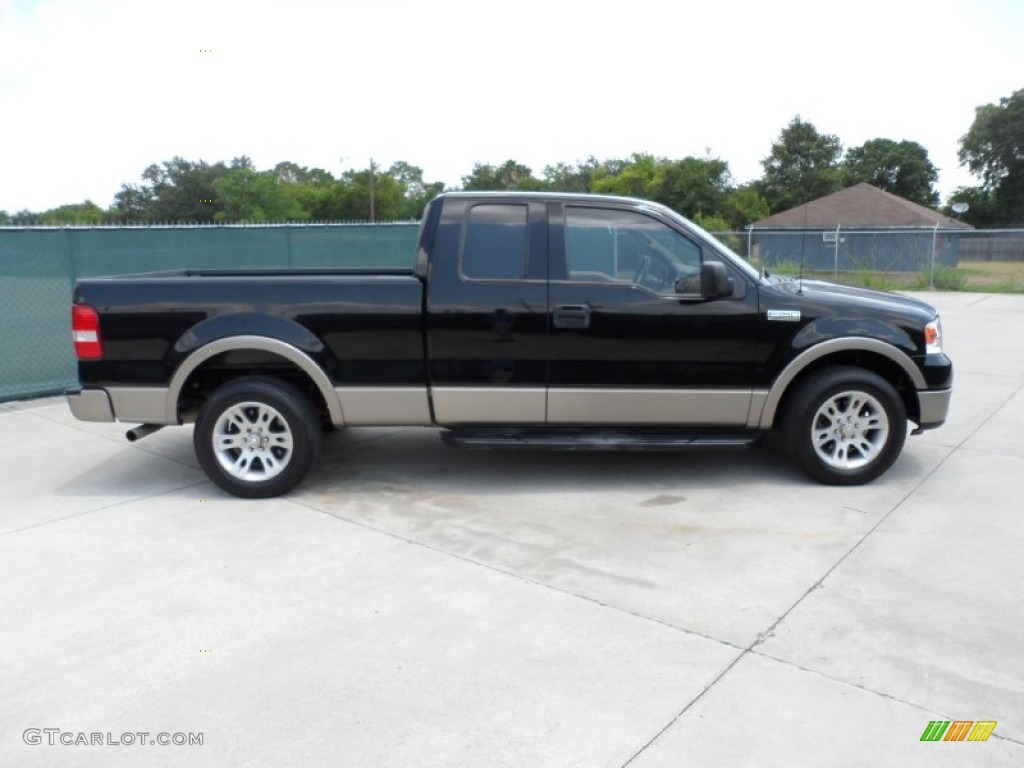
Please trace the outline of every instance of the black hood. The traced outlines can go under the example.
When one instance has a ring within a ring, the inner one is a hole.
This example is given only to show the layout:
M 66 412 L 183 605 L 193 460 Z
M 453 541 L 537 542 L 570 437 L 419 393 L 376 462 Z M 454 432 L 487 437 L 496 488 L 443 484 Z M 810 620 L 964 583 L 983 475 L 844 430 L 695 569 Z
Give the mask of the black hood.
M 844 306 L 870 312 L 872 308 L 885 313 L 895 313 L 919 321 L 922 325 L 932 320 L 937 314 L 936 310 L 927 302 L 897 293 L 843 285 L 823 281 L 771 276 L 769 280 L 773 287 L 784 291 L 811 304 L 817 304 L 836 307 Z

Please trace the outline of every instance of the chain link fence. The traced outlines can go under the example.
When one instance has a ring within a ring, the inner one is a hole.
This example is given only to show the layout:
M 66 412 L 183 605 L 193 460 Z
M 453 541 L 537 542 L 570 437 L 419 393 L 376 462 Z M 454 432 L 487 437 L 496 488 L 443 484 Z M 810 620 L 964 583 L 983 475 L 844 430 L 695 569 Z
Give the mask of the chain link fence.
M 59 392 L 76 384 L 76 366 L 70 339 L 70 300 L 76 278 L 181 269 L 412 267 L 418 230 L 416 223 L 387 224 L 345 224 L 20 228 L 0 226 L 0 401 Z M 713 233 L 758 268 L 886 288 L 965 288 L 1024 291 L 1024 230 L 761 230 Z
M 899 287 L 927 288 L 936 286 L 936 276 L 958 275 L 965 282 L 976 272 L 981 287 L 988 275 L 991 283 L 1005 289 L 1015 289 L 1011 281 L 1019 281 L 1019 289 L 1024 291 L 1024 230 L 974 230 L 933 228 L 921 229 L 845 229 L 839 227 L 828 230 L 749 230 L 712 233 L 755 266 L 772 272 L 797 273 L 855 282 L 888 281 Z
M 55 393 L 77 384 L 77 371 L 70 334 L 70 306 L 73 284 L 77 278 L 181 269 L 412 267 L 418 232 L 417 223 L 393 224 L 103 227 L 22 228 L 0 227 L 0 401 Z

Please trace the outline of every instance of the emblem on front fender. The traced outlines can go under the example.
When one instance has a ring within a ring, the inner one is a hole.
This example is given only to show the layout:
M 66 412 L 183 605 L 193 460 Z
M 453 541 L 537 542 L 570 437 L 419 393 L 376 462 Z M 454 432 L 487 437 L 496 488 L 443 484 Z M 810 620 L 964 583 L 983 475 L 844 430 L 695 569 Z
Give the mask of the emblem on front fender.
M 801 317 L 801 312 L 798 310 L 767 310 L 767 318 L 769 321 L 796 322 L 800 321 Z

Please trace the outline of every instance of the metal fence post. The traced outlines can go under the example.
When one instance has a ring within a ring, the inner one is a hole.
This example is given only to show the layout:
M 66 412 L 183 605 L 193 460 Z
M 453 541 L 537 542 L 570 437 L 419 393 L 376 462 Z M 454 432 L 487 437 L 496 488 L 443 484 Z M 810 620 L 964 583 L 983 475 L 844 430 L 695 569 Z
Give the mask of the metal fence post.
M 930 271 L 929 288 L 934 290 L 935 263 L 937 242 L 937 232 L 939 224 L 936 220 L 933 230 Z
M 835 236 L 834 259 L 834 280 L 837 280 L 838 276 L 839 249 L 840 231 L 840 224 L 837 223 Z
M 68 271 L 71 289 L 73 290 L 77 277 L 77 268 L 76 268 L 72 230 L 65 225 L 64 230 L 67 247 L 68 263 Z

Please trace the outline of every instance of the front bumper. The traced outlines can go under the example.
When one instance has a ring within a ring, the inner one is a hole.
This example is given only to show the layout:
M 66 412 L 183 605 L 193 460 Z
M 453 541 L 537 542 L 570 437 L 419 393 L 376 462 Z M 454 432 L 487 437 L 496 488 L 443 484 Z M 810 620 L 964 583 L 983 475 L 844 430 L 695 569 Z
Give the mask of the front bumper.
M 918 391 L 918 395 L 920 415 L 919 429 L 926 430 L 940 427 L 946 420 L 953 388 L 942 390 Z
M 71 411 L 76 418 L 83 421 L 102 422 L 111 422 L 115 421 L 113 408 L 109 397 L 106 391 L 102 389 L 68 390 L 64 393 Z

